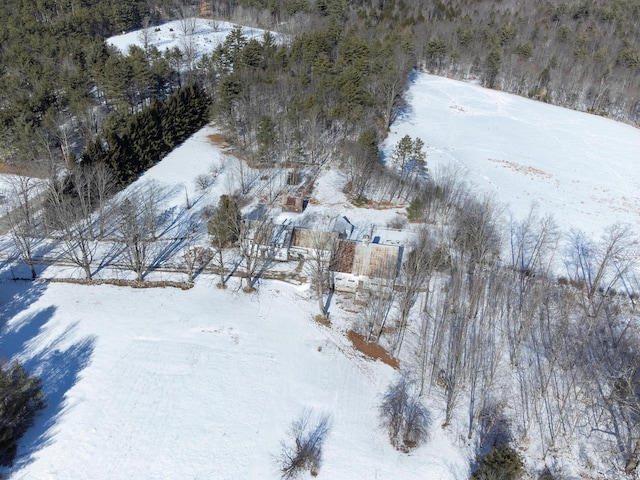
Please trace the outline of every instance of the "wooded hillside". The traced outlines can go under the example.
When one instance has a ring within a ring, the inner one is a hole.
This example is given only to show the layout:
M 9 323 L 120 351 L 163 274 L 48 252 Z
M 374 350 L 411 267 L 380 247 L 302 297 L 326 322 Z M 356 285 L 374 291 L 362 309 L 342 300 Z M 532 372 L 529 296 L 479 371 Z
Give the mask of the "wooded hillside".
M 213 96 L 218 118 L 225 123 L 231 136 L 245 152 L 263 162 L 272 157 L 318 161 L 343 140 L 355 141 L 363 134 L 380 140 L 402 107 L 402 94 L 414 67 L 454 78 L 477 78 L 487 86 L 636 124 L 640 123 L 640 40 L 636 33 L 640 19 L 640 2 L 632 0 L 547 2 L 433 1 L 254 0 L 197 2 L 151 1 L 41 1 L 9 0 L 0 7 L 0 33 L 3 47 L 0 53 L 0 144 L 4 161 L 16 162 L 54 155 L 68 161 L 71 154 L 80 155 L 84 144 L 101 132 L 108 114 L 135 113 L 154 98 L 163 100 L 185 82 L 196 81 Z M 125 55 L 106 46 L 103 37 L 117 32 L 156 24 L 167 18 L 200 14 L 268 28 L 293 36 L 287 45 L 276 45 L 271 38 L 248 41 L 237 31 L 212 55 L 197 61 L 187 47 L 163 53 L 154 48 L 135 48 Z

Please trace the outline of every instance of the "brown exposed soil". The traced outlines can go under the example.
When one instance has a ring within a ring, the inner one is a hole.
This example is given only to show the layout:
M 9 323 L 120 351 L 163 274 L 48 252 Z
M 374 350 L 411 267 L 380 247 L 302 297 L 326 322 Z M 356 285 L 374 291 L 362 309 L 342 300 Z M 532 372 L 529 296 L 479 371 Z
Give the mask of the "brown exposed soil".
M 387 351 L 382 346 L 375 344 L 366 342 L 365 337 L 351 330 L 348 333 L 348 337 L 356 349 L 367 356 L 373 359 L 378 359 L 395 369 L 399 369 L 399 363 L 398 359 L 391 357 Z
M 318 323 L 324 326 L 329 328 L 331 327 L 331 323 L 329 319 L 326 315 L 322 315 L 318 314 L 320 315 L 315 315 L 314 320 Z
M 379 210 L 386 210 L 400 208 L 404 208 L 404 206 L 400 204 L 393 203 L 388 201 L 383 201 L 379 202 L 368 199 L 362 199 L 358 201 L 352 198 L 349 198 L 349 202 L 354 206 L 358 208 L 365 208 Z
M 515 162 L 504 160 L 488 158 L 489 161 L 499 164 L 507 168 L 530 177 L 539 177 L 543 178 L 548 179 L 552 177 L 551 175 L 541 170 L 532 167 L 526 166 L 521 165 Z
M 211 134 L 207 137 L 214 145 L 223 147 L 228 145 L 224 137 L 221 133 L 214 133 L 216 134 Z
M 192 283 L 165 281 L 150 281 L 138 282 L 133 280 L 103 279 L 88 280 L 84 279 L 62 278 L 53 278 L 49 279 L 41 279 L 41 281 L 45 281 L 53 283 L 69 283 L 87 285 L 107 285 L 126 286 L 136 288 L 163 288 L 170 287 L 185 290 L 191 289 L 194 285 Z
M 5 162 L 0 161 L 0 174 L 13 174 L 25 176 L 35 177 L 39 176 L 32 171 L 28 168 L 9 164 Z

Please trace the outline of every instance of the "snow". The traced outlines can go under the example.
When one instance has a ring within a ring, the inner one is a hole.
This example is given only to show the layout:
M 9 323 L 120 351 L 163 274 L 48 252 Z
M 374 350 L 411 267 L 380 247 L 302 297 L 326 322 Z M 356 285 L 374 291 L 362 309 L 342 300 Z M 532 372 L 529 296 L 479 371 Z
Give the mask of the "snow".
M 598 238 L 603 229 L 617 222 L 635 224 L 640 220 L 640 130 L 605 118 L 569 110 L 467 83 L 425 74 L 418 74 L 408 91 L 410 107 L 393 126 L 384 147 L 387 155 L 404 134 L 425 141 L 429 168 L 434 169 L 449 165 L 465 173 L 467 180 L 481 192 L 492 195 L 518 218 L 523 218 L 534 204 L 544 214 L 551 214 L 564 232 L 576 229 Z
M 223 43 L 227 36 L 237 25 L 229 22 L 208 20 L 197 18 L 189 18 L 184 20 L 188 25 L 195 24 L 194 34 L 186 33 L 182 20 L 174 20 L 161 25 L 147 28 L 149 46 L 155 46 L 161 51 L 177 48 L 184 50 L 185 41 L 188 41 L 188 46 L 196 51 L 198 57 L 205 53 L 209 54 L 219 45 Z M 136 30 L 108 38 L 107 43 L 126 53 L 133 44 L 142 48 L 143 42 L 142 30 Z M 265 30 L 247 27 L 241 27 L 242 33 L 248 40 L 253 39 L 262 40 Z M 285 36 L 271 31 L 275 41 L 283 41 Z
M 2 304 L 9 306 L 29 295 L 32 303 L 13 314 L 2 337 L 24 345 L 17 357 L 44 379 L 48 396 L 57 398 L 27 435 L 14 478 L 55 479 L 181 478 L 258 479 L 278 477 L 274 461 L 291 423 L 306 407 L 331 416 L 331 429 L 325 445 L 324 463 L 318 478 L 348 479 L 413 478 L 430 471 L 442 478 L 464 478 L 466 460 L 453 449 L 444 432 L 434 427 L 435 438 L 413 457 L 395 452 L 378 426 L 376 407 L 381 393 L 395 372 L 385 364 L 368 362 L 354 353 L 342 336 L 312 321 L 312 303 L 306 301 L 299 287 L 266 282 L 256 295 L 215 289 L 211 280 L 202 280 L 192 289 L 133 289 L 108 286 L 80 287 L 66 284 L 32 285 L 25 283 L 2 285 Z M 449 471 L 453 459 L 459 474 Z M 48 441 L 34 445 L 40 434 Z
M 436 397 L 426 401 L 435 416 L 429 441 L 408 455 L 394 451 L 378 422 L 377 409 L 382 393 L 397 373 L 388 365 L 366 359 L 343 336 L 352 315 L 333 300 L 330 329 L 312 320 L 318 309 L 309 286 L 262 280 L 256 293 L 244 294 L 234 278 L 226 291 L 215 288 L 216 278 L 200 274 L 192 290 L 138 288 L 11 281 L 10 264 L 0 263 L 1 351 L 5 357 L 21 359 L 29 371 L 42 376 L 49 405 L 21 443 L 16 466 L 8 473 L 12 479 L 127 479 L 131 478 L 258 479 L 279 478 L 275 459 L 291 425 L 305 408 L 332 417 L 318 478 L 351 480 L 432 478 L 467 480 L 473 449 L 453 426 L 442 430 L 442 408 Z M 450 80 L 419 74 L 410 90 L 411 107 L 392 128 L 386 151 L 403 135 L 420 136 L 427 143 L 430 168 L 451 164 L 467 172 L 468 180 L 506 204 L 517 215 L 524 215 L 535 202 L 543 212 L 553 213 L 563 229 L 578 228 L 595 234 L 614 221 L 637 222 L 640 213 L 638 148 L 640 133 L 632 127 Z M 208 125 L 147 172 L 131 189 L 151 180 L 164 189 L 163 208 L 183 224 L 237 185 L 236 159 L 208 138 L 218 130 Z M 327 218 L 345 214 L 356 227 L 355 238 L 370 231 L 370 223 L 383 227 L 403 213 L 402 208 L 376 210 L 353 207 L 343 195 L 344 178 L 334 169 L 327 169 L 320 177 L 305 216 Z M 213 168 L 219 173 L 207 191 L 196 190 L 193 179 Z M 139 39 L 134 32 L 110 41 L 122 49 Z M 55 276 L 56 270 L 49 266 L 42 276 Z M 187 194 L 194 205 L 185 211 Z M 302 220 L 302 215 L 285 214 L 293 220 Z

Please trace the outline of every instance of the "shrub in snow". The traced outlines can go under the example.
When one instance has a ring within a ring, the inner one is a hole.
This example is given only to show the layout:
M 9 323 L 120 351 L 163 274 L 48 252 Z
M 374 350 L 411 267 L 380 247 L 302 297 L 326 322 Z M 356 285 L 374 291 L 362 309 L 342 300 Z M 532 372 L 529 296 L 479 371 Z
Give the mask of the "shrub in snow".
M 389 228 L 401 230 L 405 227 L 407 223 L 407 219 L 403 217 L 397 215 L 392 219 L 387 222 L 387 227 Z
M 282 450 L 278 462 L 282 479 L 291 479 L 296 477 L 304 471 L 308 471 L 315 477 L 320 469 L 323 444 L 330 427 L 330 419 L 328 415 L 323 415 L 314 421 L 310 410 L 304 410 L 291 427 L 289 439 L 281 444 Z
M 212 183 L 212 179 L 209 175 L 205 174 L 200 174 L 195 177 L 194 182 L 195 186 L 198 191 L 205 191 L 209 188 Z
M 27 430 L 33 423 L 38 412 L 46 407 L 41 388 L 41 379 L 29 376 L 18 362 L 13 362 L 0 368 L 0 465 L 8 467 L 12 465 L 16 455 L 18 442 Z
M 402 374 L 398 380 L 390 385 L 384 395 L 379 410 L 382 425 L 387 430 L 392 445 L 397 449 L 406 453 L 413 448 L 427 440 L 429 435 L 429 429 L 432 423 L 431 414 L 420 401 L 415 382 L 406 374 Z
M 542 472 L 541 472 L 537 478 L 539 480 L 566 480 L 564 479 L 568 478 L 561 474 L 556 473 L 552 473 L 549 467 L 545 466 L 545 467 Z
M 472 476 L 472 480 L 518 480 L 522 478 L 525 472 L 523 460 L 517 452 L 507 445 L 495 447 L 484 457 L 480 461 L 479 466 Z

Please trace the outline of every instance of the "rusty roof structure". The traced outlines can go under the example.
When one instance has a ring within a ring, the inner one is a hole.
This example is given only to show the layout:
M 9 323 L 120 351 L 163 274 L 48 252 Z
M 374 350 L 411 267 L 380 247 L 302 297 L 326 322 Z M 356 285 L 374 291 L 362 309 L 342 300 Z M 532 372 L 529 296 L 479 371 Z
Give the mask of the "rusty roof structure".
M 371 278 L 380 278 L 395 277 L 397 273 L 397 269 L 401 258 L 401 249 L 397 246 L 391 245 L 387 245 L 365 242 L 357 242 L 350 240 L 340 240 L 334 260 L 331 266 L 331 271 L 342 273 L 347 273 L 358 276 L 365 276 Z
M 300 213 L 304 211 L 305 202 L 303 197 L 297 196 L 287 196 L 284 201 L 282 205 L 283 211 L 296 212 Z
M 293 231 L 293 236 L 291 245 L 294 247 L 302 248 L 310 250 L 318 249 L 319 250 L 332 250 L 339 235 L 337 231 L 321 231 L 298 227 L 295 227 Z

